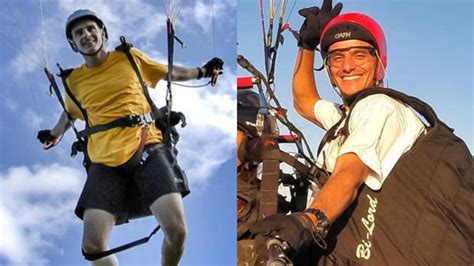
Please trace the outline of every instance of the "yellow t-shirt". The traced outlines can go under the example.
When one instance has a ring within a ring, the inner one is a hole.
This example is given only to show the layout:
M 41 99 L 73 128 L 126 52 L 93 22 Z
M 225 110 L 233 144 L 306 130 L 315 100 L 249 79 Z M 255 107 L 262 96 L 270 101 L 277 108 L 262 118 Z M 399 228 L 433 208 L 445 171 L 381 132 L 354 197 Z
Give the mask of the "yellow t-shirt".
M 104 124 L 131 114 L 141 114 L 150 112 L 151 108 L 147 101 L 137 76 L 124 52 L 112 51 L 101 65 L 89 69 L 85 64 L 75 69 L 66 80 L 72 93 L 80 103 L 82 108 L 86 110 L 89 126 Z M 108 166 L 118 166 L 129 160 L 138 148 L 141 134 L 141 127 L 127 127 L 125 128 L 114 128 L 93 134 L 89 138 L 87 149 L 92 162 L 104 164 Z M 155 87 L 158 81 L 164 78 L 167 73 L 167 67 L 154 61 L 140 50 L 132 48 L 131 52 L 140 70 L 142 77 L 149 87 Z M 66 93 L 66 108 L 74 118 L 84 120 L 82 113 Z M 161 141 L 162 137 L 160 130 L 153 125 L 149 131 L 146 143 L 157 143 Z

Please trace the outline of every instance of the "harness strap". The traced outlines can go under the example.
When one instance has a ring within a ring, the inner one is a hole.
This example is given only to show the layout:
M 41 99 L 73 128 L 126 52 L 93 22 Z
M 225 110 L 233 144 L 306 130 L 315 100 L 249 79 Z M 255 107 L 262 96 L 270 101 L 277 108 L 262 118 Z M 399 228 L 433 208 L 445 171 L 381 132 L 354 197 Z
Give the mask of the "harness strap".
M 130 51 L 130 49 L 134 45 L 127 43 L 124 36 L 120 37 L 121 44 L 114 49 L 124 52 L 133 68 L 138 79 L 141 85 L 146 99 L 150 106 L 155 120 L 159 120 L 165 118 L 166 123 L 160 123 L 161 126 L 159 127 L 163 134 L 162 133 L 163 138 L 162 142 L 170 146 L 173 141 L 172 138 L 172 132 L 171 127 L 173 126 L 170 121 L 171 112 L 171 99 L 166 98 L 166 110 L 164 114 L 154 103 L 149 94 L 148 86 L 147 86 L 142 77 L 136 62 L 135 61 L 133 56 Z M 168 72 L 168 83 L 171 81 L 170 70 Z M 171 98 L 171 95 L 169 89 L 168 90 L 168 94 Z M 181 120 L 184 121 L 184 119 Z
M 318 150 L 318 155 L 326 143 L 331 140 L 335 138 L 335 132 L 342 122 L 344 121 L 343 127 L 341 129 L 340 134 L 341 134 L 347 137 L 349 134 L 349 122 L 352 112 L 353 108 L 355 107 L 356 103 L 364 98 L 374 94 L 384 94 L 395 99 L 400 101 L 414 109 L 418 113 L 423 116 L 428 123 L 430 127 L 435 128 L 441 125 L 447 128 L 452 132 L 453 130 L 443 122 L 439 119 L 434 111 L 429 105 L 417 98 L 389 88 L 377 88 L 369 88 L 362 91 L 353 96 L 353 100 L 351 101 L 349 113 L 347 115 L 343 110 L 341 119 L 332 127 L 329 129 L 321 141 Z
M 152 113 L 146 113 L 139 115 L 129 115 L 125 117 L 120 118 L 106 124 L 96 125 L 85 129 L 79 132 L 78 135 L 80 137 L 87 137 L 95 133 L 108 130 L 113 128 L 120 127 L 132 127 L 144 125 L 154 122 L 154 117 Z
M 142 129 L 140 141 L 139 146 L 136 153 L 141 154 L 143 153 L 144 148 L 146 144 L 147 136 L 148 136 L 149 128 L 148 124 L 145 124 Z
M 267 217 L 277 212 L 278 200 L 278 190 L 280 171 L 280 150 L 277 142 L 268 133 L 264 132 L 262 138 L 263 144 L 262 161 L 263 165 L 262 174 L 262 179 L 260 187 L 261 194 L 260 199 L 258 214 L 259 218 Z
M 112 249 L 103 252 L 95 253 L 89 253 L 82 249 L 82 253 L 85 259 L 89 261 L 94 261 L 102 258 L 131 248 L 148 242 L 152 236 L 158 232 L 160 228 L 159 224 L 148 236 L 138 240 L 128 243 Z
M 453 131 L 452 129 L 439 119 L 433 109 L 429 105 L 417 98 L 412 96 L 407 95 L 398 91 L 388 88 L 370 88 L 360 92 L 356 95 L 354 100 L 351 104 L 350 111 L 348 115 L 347 120 L 348 121 L 351 115 L 353 108 L 357 102 L 370 95 L 377 94 L 384 94 L 395 99 L 400 101 L 408 105 L 412 108 L 418 113 L 424 117 L 431 127 L 438 127 L 439 124 Z M 342 130 L 344 134 L 348 135 L 348 122 L 346 122 Z
M 82 108 L 81 104 L 71 91 L 67 83 L 67 77 L 71 74 L 74 69 L 69 69 L 63 70 L 59 64 L 58 63 L 58 67 L 60 71 L 59 75 L 61 78 L 63 86 L 67 94 L 70 98 L 76 105 L 80 111 L 83 116 L 86 123 L 85 124 L 86 128 L 90 127 L 89 126 L 88 116 L 86 110 Z
M 129 43 L 127 43 L 125 37 L 121 35 L 120 39 L 121 43 L 122 44 L 115 48 L 116 50 L 124 52 L 133 68 L 136 75 L 142 87 L 145 97 L 151 108 L 152 112 L 152 113 L 156 113 L 157 109 L 158 109 L 152 100 L 149 94 L 148 88 L 142 77 L 140 73 L 140 71 L 130 51 L 130 48 L 134 46 L 133 45 Z
M 340 125 L 344 120 L 346 117 L 346 113 L 343 106 L 341 106 L 340 109 L 342 110 L 341 115 L 341 117 L 338 122 L 331 127 L 326 133 L 323 137 L 321 141 L 319 147 L 318 145 L 317 155 L 319 155 L 323 148 L 325 144 L 326 143 L 334 139 L 335 139 L 336 130 L 337 130 Z

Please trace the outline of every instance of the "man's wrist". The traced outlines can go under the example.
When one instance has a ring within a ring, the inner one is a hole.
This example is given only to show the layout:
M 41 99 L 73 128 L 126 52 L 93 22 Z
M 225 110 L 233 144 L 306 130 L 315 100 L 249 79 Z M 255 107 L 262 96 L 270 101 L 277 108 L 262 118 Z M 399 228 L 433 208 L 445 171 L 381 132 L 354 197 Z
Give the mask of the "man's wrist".
M 309 217 L 313 223 L 313 232 L 317 234 L 323 239 L 325 238 L 329 230 L 329 221 L 326 216 L 321 210 L 312 208 L 310 208 L 303 211 L 303 213 Z
M 63 131 L 59 130 L 61 129 L 54 128 L 50 130 L 50 135 L 55 138 L 59 138 L 61 135 L 62 137 Z
M 197 79 L 201 79 L 204 75 L 204 73 L 201 67 L 198 67 L 196 68 L 198 72 Z

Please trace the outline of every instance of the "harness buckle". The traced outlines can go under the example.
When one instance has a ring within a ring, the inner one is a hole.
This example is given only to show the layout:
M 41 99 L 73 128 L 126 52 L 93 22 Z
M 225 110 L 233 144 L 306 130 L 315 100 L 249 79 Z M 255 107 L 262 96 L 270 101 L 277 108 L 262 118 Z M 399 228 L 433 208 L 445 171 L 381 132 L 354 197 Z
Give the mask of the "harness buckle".
M 154 118 L 152 114 L 150 113 L 144 113 L 146 114 L 136 115 L 128 115 L 127 118 L 129 121 L 131 126 L 135 127 L 140 126 L 142 126 L 154 122 Z

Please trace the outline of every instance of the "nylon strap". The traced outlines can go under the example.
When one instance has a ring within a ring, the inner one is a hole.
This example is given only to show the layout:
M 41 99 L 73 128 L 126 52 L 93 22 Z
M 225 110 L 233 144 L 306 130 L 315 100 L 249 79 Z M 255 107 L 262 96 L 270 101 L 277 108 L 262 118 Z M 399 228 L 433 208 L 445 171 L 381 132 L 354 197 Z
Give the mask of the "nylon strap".
M 88 116 L 86 110 L 82 108 L 81 104 L 73 94 L 70 89 L 67 83 L 67 78 L 69 75 L 73 70 L 74 69 L 69 69 L 63 70 L 58 63 L 58 67 L 60 71 L 59 75 L 61 78 L 63 86 L 66 92 L 71 99 L 76 105 L 80 111 L 83 116 L 86 123 L 85 124 L 86 128 L 90 127 L 89 126 Z
M 433 109 L 426 103 L 415 97 L 407 95 L 401 92 L 388 88 L 370 88 L 360 92 L 356 95 L 354 100 L 351 104 L 350 110 L 352 110 L 357 102 L 368 96 L 375 94 L 384 94 L 388 96 L 396 99 L 410 106 L 417 112 L 424 117 L 431 127 L 437 127 L 439 123 L 449 129 L 450 129 L 444 122 L 440 121 L 437 116 Z M 348 133 L 348 124 L 346 121 L 343 129 L 344 133 Z M 346 120 L 347 121 L 349 120 L 352 112 L 350 111 Z
M 324 171 L 314 165 L 310 167 L 302 163 L 297 159 L 289 154 L 283 151 L 280 151 L 279 157 L 281 161 L 291 166 L 296 170 L 304 175 L 312 177 L 311 181 L 315 182 L 318 187 L 321 188 L 324 183 L 327 179 L 328 177 Z
M 262 162 L 263 164 L 262 175 L 262 179 L 260 189 L 261 193 L 259 211 L 259 218 L 264 218 L 277 212 L 278 198 L 278 191 L 280 168 L 279 166 L 280 162 L 280 157 L 279 159 L 280 152 L 277 141 L 273 139 L 264 133 L 262 138 L 263 144 Z
M 148 236 L 138 240 L 129 243 L 109 250 L 107 251 L 96 253 L 91 253 L 85 252 L 82 248 L 82 253 L 85 259 L 89 261 L 94 261 L 113 254 L 126 250 L 131 248 L 148 242 L 152 236 L 158 232 L 160 228 L 159 224 Z
M 50 88 L 52 88 L 57 97 L 58 100 L 60 104 L 67 116 L 70 122 L 71 120 L 72 122 L 72 117 L 65 107 L 65 104 L 62 95 L 54 77 L 52 73 L 46 68 L 44 68 L 44 70 L 50 83 Z M 78 132 L 74 125 L 71 122 L 71 125 L 77 137 L 78 133 Z M 61 67 L 60 70 L 62 71 Z
M 439 119 L 433 109 L 426 103 L 415 97 L 407 95 L 401 92 L 388 88 L 377 88 L 375 87 L 366 89 L 354 95 L 353 100 L 350 105 L 350 110 L 346 117 L 343 116 L 326 134 L 323 138 L 319 146 L 318 151 L 318 155 L 325 144 L 333 138 L 336 130 L 345 118 L 344 124 L 341 130 L 341 134 L 343 134 L 347 137 L 349 134 L 349 122 L 352 111 L 356 104 L 362 99 L 371 95 L 378 94 L 383 94 L 393 98 L 402 102 L 406 104 L 412 108 L 426 119 L 430 126 L 436 129 L 440 124 L 442 125 L 451 131 L 453 131 L 452 129 Z M 344 116 L 346 114 L 343 112 Z
M 133 68 L 138 79 L 142 87 L 145 96 L 147 101 L 151 107 L 152 113 L 155 113 L 157 109 L 149 94 L 148 88 L 142 77 L 139 69 L 130 51 L 130 48 L 134 46 L 129 43 L 127 43 L 124 36 L 120 36 L 121 45 L 117 47 L 116 46 L 116 50 L 124 52 Z
M 132 127 L 147 124 L 153 122 L 153 117 L 152 113 L 148 113 L 141 115 L 134 115 L 123 117 L 113 121 L 106 124 L 92 126 L 87 128 L 83 130 L 78 133 L 79 137 L 87 137 L 95 133 L 108 130 L 113 128 L 120 127 Z M 149 116 L 151 120 L 144 119 Z

